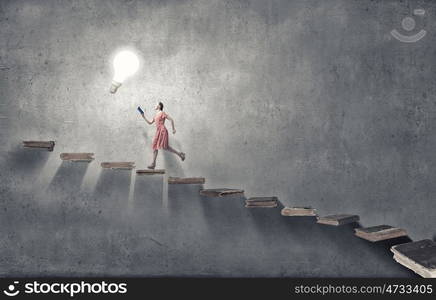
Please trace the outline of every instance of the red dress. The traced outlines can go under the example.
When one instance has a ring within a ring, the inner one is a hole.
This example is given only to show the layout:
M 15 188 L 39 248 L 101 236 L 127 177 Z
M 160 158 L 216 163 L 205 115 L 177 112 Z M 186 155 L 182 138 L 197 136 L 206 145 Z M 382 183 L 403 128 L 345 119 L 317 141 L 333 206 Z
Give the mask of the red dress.
M 155 115 L 154 119 L 156 126 L 156 133 L 153 140 L 152 145 L 152 149 L 154 150 L 163 149 L 167 149 L 168 147 L 168 132 L 164 124 L 167 116 L 165 112 L 160 112 L 162 113 Z

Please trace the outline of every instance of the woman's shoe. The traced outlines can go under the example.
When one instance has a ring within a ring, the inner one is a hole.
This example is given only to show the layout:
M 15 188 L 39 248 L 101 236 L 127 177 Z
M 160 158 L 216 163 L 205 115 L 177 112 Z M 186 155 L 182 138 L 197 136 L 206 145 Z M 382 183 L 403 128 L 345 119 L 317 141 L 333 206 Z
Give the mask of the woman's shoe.
M 180 155 L 182 161 L 184 161 L 186 156 L 185 153 L 181 152 Z
M 152 164 L 147 167 L 149 169 L 155 169 L 155 164 Z

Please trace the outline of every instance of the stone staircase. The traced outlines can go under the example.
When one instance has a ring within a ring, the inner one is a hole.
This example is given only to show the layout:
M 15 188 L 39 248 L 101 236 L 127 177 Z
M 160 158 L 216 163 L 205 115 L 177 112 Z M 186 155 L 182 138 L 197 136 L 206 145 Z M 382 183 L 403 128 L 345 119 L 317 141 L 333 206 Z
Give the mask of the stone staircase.
M 179 187 L 187 192 L 197 192 L 201 200 L 200 205 L 206 217 L 215 214 L 217 210 L 222 210 L 222 201 L 217 202 L 206 199 L 211 198 L 229 198 L 229 200 L 242 199 L 247 209 L 255 208 L 253 216 L 258 218 L 259 222 L 268 221 L 265 216 L 271 217 L 271 213 L 288 218 L 301 218 L 308 217 L 311 222 L 323 225 L 345 227 L 359 222 L 359 216 L 340 212 L 335 215 L 319 216 L 314 208 L 308 207 L 284 207 L 276 197 L 259 197 L 245 198 L 243 189 L 223 188 L 206 189 L 202 187 L 206 179 L 202 177 L 169 177 L 163 176 L 156 179 L 166 188 L 160 190 L 172 194 L 168 189 L 168 185 Z M 389 248 L 394 254 L 395 261 L 423 277 L 436 277 L 436 243 L 431 240 L 412 241 L 408 238 L 406 230 L 388 225 L 380 225 L 365 228 L 353 227 L 355 236 L 374 243 L 393 241 Z M 158 209 L 159 203 L 135 203 L 135 210 L 124 212 L 127 220 L 132 220 L 132 224 L 123 224 L 130 227 L 134 223 L 142 222 L 141 226 L 148 225 L 148 231 L 158 233 L 163 230 L 154 222 L 150 223 L 146 220 L 137 220 L 143 209 Z M 229 239 L 238 239 L 238 229 L 240 234 L 244 234 L 242 230 L 235 227 L 235 219 L 239 218 L 241 212 L 231 211 L 225 214 L 224 221 L 227 217 L 228 223 L 214 224 L 208 224 L 208 230 L 218 230 L 213 226 L 221 226 L 221 230 L 229 234 Z M 61 153 L 60 158 L 64 161 L 69 161 L 73 163 L 90 163 L 94 160 L 94 153 Z M 134 162 L 101 162 L 101 168 L 111 170 L 132 170 L 136 167 Z M 53 151 L 55 141 L 24 141 L 23 146 L 27 148 Z M 171 212 L 177 211 L 182 205 L 184 209 L 198 210 L 198 205 L 177 203 L 177 199 L 168 203 L 171 207 Z M 162 169 L 150 170 L 136 170 L 136 175 L 165 175 L 166 171 Z M 169 227 L 173 229 L 169 235 L 178 233 L 177 214 L 172 216 Z M 224 207 L 229 206 L 242 207 L 239 202 L 230 201 L 225 203 Z M 120 202 L 110 204 L 118 207 L 122 212 L 124 204 L 120 193 Z M 160 246 L 165 245 L 153 237 L 149 237 L 150 241 Z M 257 213 L 264 210 L 269 213 L 263 214 Z M 198 218 L 198 214 L 190 216 L 194 219 Z M 191 232 L 195 233 L 197 229 L 193 227 Z M 121 182 L 124 177 L 120 177 L 117 183 Z M 135 189 L 142 187 L 136 183 Z M 224 270 L 219 274 L 226 274 Z M 187 188 L 194 185 L 193 189 Z M 398 245 L 395 241 L 401 241 Z M 160 192 L 154 191 L 156 195 Z

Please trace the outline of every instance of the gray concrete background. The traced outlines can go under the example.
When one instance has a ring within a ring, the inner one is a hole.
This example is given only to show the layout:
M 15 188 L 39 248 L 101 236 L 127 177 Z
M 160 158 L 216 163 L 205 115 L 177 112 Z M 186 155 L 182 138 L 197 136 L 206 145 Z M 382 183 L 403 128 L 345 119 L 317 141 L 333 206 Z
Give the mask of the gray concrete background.
M 430 1 L 123 1 L 0 1 L 0 67 L 0 81 L 1 221 L 0 274 L 111 274 L 249 276 L 406 276 L 411 274 L 394 263 L 382 245 L 370 245 L 353 237 L 351 228 L 331 230 L 304 220 L 282 220 L 275 211 L 253 212 L 241 208 L 241 199 L 218 199 L 206 202 L 196 198 L 196 191 L 170 190 L 166 209 L 161 210 L 162 188 L 159 178 L 137 177 L 129 172 L 105 172 L 99 166 L 99 162 L 115 160 L 135 161 L 138 167 L 144 168 L 151 158 L 150 149 L 154 128 L 146 126 L 136 112 L 137 104 L 147 108 L 149 118 L 154 102 L 162 100 L 175 120 L 178 131 L 169 141 L 188 154 L 183 164 L 170 154 L 160 155 L 159 162 L 172 176 L 206 176 L 206 187 L 232 187 L 245 189 L 247 196 L 277 195 L 285 205 L 310 205 L 317 208 L 320 214 L 347 212 L 359 214 L 364 225 L 388 224 L 406 228 L 412 239 L 432 238 L 436 233 L 436 212 L 433 208 L 436 175 L 435 92 L 435 4 Z M 115 51 L 127 46 L 141 54 L 141 69 L 112 96 L 108 92 L 112 76 L 111 60 Z M 400 29 L 402 18 L 412 15 L 413 8 L 425 8 L 425 17 L 415 17 L 418 29 L 423 28 L 429 32 L 420 42 L 409 44 L 401 43 L 388 34 L 393 28 Z M 97 161 L 89 165 L 61 163 L 59 152 L 95 152 Z M 27 139 L 56 140 L 57 144 L 53 153 L 20 149 L 20 142 Z

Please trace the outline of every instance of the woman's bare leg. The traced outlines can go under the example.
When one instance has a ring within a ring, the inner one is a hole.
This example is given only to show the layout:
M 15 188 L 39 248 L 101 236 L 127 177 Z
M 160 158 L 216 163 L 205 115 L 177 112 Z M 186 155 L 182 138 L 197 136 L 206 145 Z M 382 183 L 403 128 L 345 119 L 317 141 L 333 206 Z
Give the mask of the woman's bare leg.
M 153 169 L 155 168 L 157 156 L 158 154 L 158 150 L 154 150 L 153 153 L 153 160 L 152 164 L 148 166 L 148 168 Z
M 165 149 L 173 153 L 174 153 L 179 156 L 182 160 L 182 162 L 185 158 L 185 153 L 181 152 L 179 152 L 170 146 L 167 147 L 169 148 Z

